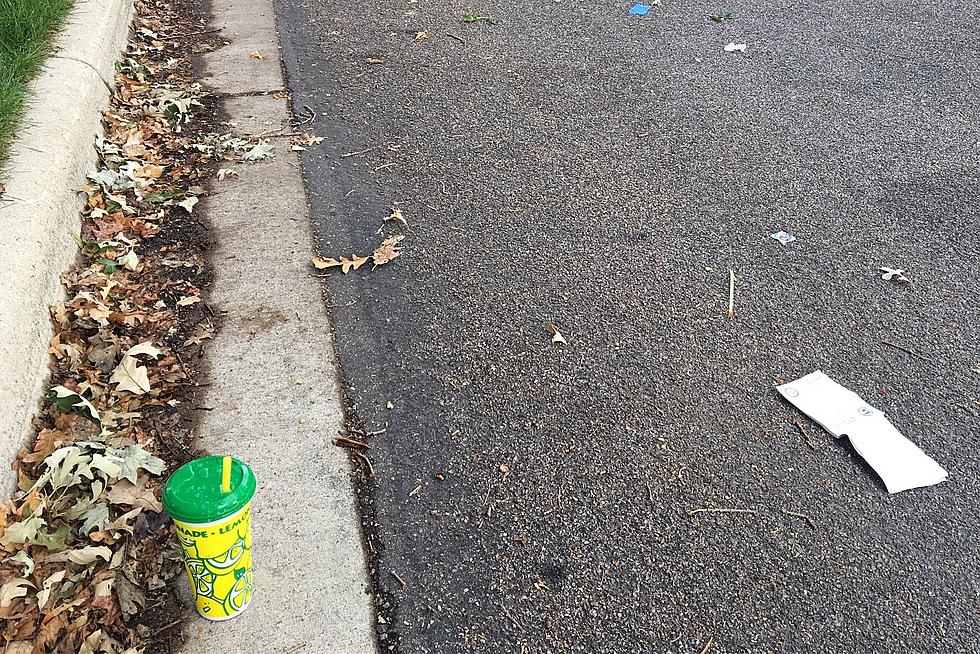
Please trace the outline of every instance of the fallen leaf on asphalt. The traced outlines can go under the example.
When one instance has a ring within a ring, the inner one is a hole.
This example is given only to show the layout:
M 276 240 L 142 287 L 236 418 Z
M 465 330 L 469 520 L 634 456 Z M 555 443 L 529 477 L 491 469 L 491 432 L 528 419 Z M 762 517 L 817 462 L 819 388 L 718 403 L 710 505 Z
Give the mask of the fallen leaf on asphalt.
M 181 297 L 176 303 L 177 306 L 189 306 L 196 303 L 200 302 L 201 300 L 200 296 L 196 295 Z
M 490 24 L 496 24 L 496 20 L 491 16 L 483 16 L 472 14 L 463 14 L 461 17 L 461 21 L 465 23 L 474 23 L 480 21 L 484 21 Z
M 401 222 L 402 224 L 407 226 L 407 222 L 402 211 L 399 207 L 397 203 L 394 203 L 392 207 L 392 211 L 390 215 L 384 218 L 384 222 Z
M 383 64 L 383 60 L 376 58 L 367 58 L 366 61 L 367 64 L 372 65 Z
M 151 389 L 146 366 L 140 366 L 138 360 L 127 354 L 122 359 L 110 379 L 110 383 L 116 384 L 116 391 L 127 391 L 139 395 L 149 392 Z
M 261 51 L 255 50 L 257 51 L 253 51 L 250 55 L 251 58 L 259 60 L 263 60 L 265 58 L 265 54 Z
M 567 342 L 553 323 L 545 323 L 544 327 L 548 333 L 552 335 L 552 342 L 561 343 L 567 345 Z
M 315 257 L 311 259 L 311 264 L 318 270 L 326 269 L 332 267 L 340 266 L 343 264 L 339 259 L 331 258 Z
M 717 14 L 710 15 L 710 19 L 715 22 L 719 23 L 732 20 L 734 17 L 733 13 L 729 12 L 725 12 Z
M 421 41 L 427 39 L 429 35 L 428 35 L 427 31 L 420 31 L 416 33 L 415 40 L 417 41 Z
M 378 248 L 373 252 L 372 256 L 373 262 L 375 267 L 385 264 L 400 256 L 401 252 L 397 247 L 398 243 L 404 239 L 404 236 L 399 235 L 390 237 L 384 240 Z
M 326 138 L 307 133 L 305 133 L 291 138 L 290 143 L 294 145 L 303 146 L 307 147 L 312 145 L 319 144 Z
M 344 257 L 341 258 L 342 266 L 342 272 L 346 274 L 352 269 L 356 270 L 369 260 L 369 257 L 363 257 L 351 254 L 351 260 Z
M 239 174 L 235 170 L 231 169 L 225 169 L 223 168 L 218 170 L 217 174 L 217 178 L 222 181 L 229 177 L 233 177 L 238 178 Z
M 736 51 L 741 52 L 745 52 L 747 45 L 745 44 L 738 44 L 731 42 L 724 47 L 725 52 L 734 52 Z

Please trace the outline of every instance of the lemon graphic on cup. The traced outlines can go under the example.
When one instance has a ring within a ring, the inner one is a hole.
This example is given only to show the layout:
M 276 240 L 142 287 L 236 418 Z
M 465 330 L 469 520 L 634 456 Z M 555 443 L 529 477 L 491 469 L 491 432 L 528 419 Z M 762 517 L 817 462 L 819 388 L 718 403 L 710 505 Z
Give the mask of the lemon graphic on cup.
M 178 469 L 167 482 L 163 496 L 164 507 L 173 520 L 199 614 L 210 620 L 224 620 L 234 617 L 246 608 L 252 596 L 251 503 L 256 487 L 255 476 L 246 464 L 230 457 L 211 456 L 193 460 Z
M 237 579 L 235 583 L 230 590 L 224 601 L 224 609 L 229 615 L 233 615 L 241 611 L 248 603 L 251 597 L 252 589 L 251 579 L 252 575 L 251 571 L 242 568 L 234 571 Z

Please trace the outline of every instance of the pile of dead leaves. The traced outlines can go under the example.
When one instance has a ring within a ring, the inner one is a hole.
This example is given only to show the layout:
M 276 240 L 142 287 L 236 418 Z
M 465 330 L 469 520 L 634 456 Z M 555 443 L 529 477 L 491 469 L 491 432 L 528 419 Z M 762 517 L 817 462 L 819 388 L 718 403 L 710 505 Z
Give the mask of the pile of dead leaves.
M 163 631 L 146 622 L 139 613 L 181 570 L 180 557 L 159 501 L 160 475 L 191 457 L 189 419 L 196 367 L 202 344 L 215 330 L 200 288 L 208 279 L 203 257 L 207 230 L 192 215 L 216 154 L 193 146 L 204 127 L 194 125 L 195 111 L 204 113 L 206 98 L 193 82 L 187 44 L 161 35 L 187 31 L 187 25 L 172 4 L 136 3 L 140 17 L 126 57 L 117 67 L 116 91 L 104 121 L 106 137 L 96 140 L 101 166 L 89 176 L 80 242 L 82 264 L 62 277 L 68 301 L 52 308 L 55 337 L 51 340 L 52 384 L 41 414 L 36 418 L 37 440 L 12 463 L 18 475 L 18 492 L 0 508 L 0 608 L 6 652 L 136 654 Z

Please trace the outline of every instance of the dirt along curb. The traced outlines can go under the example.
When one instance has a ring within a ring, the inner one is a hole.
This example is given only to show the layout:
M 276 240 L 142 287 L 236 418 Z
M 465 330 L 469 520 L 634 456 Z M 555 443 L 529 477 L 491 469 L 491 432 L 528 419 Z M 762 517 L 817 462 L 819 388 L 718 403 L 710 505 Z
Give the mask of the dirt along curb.
M 21 445 L 33 435 L 32 421 L 49 378 L 48 342 L 54 334 L 48 309 L 65 298 L 59 276 L 70 267 L 78 255 L 79 211 L 83 201 L 79 192 L 96 162 L 93 137 L 101 131 L 102 114 L 108 103 L 116 59 L 125 46 L 133 13 L 132 0 L 78 0 L 55 46 L 57 50 L 31 85 L 28 106 L 18 135 L 11 147 L 4 194 L 0 200 L 0 228 L 6 253 L 0 260 L 0 311 L 4 324 L 0 347 L 0 460 L 13 461 Z M 4 496 L 15 486 L 17 476 L 5 465 L 0 476 Z
M 293 128 L 283 76 L 273 7 L 268 0 L 211 0 L 212 25 L 226 45 L 204 56 L 204 82 L 221 104 L 227 124 L 239 138 L 261 139 L 252 163 L 226 164 L 202 208 L 215 243 L 211 258 L 215 279 L 207 302 L 220 314 L 222 326 L 205 354 L 210 376 L 199 426 L 199 444 L 213 454 L 230 454 L 248 462 L 259 483 L 252 509 L 255 594 L 247 610 L 232 621 L 214 623 L 198 619 L 188 625 L 184 654 L 230 654 L 244 651 L 370 654 L 376 651 L 371 597 L 347 454 L 330 442 L 344 427 L 328 314 L 316 279 L 311 276 L 310 262 L 313 252 L 310 215 L 298 156 L 290 142 L 297 132 L 309 133 L 306 144 L 313 148 L 315 125 Z

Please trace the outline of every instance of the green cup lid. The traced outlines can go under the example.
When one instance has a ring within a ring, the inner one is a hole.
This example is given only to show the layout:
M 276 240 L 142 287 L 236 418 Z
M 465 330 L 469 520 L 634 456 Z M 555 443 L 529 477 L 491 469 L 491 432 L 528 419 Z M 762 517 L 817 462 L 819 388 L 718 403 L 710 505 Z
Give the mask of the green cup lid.
M 233 514 L 246 505 L 252 498 L 256 489 L 256 479 L 251 469 L 243 462 L 233 458 L 231 468 L 231 491 L 225 494 L 221 490 L 223 456 L 209 456 L 192 460 L 176 470 L 166 483 L 163 494 L 163 505 L 166 512 L 174 519 L 189 523 L 206 523 L 220 520 Z

